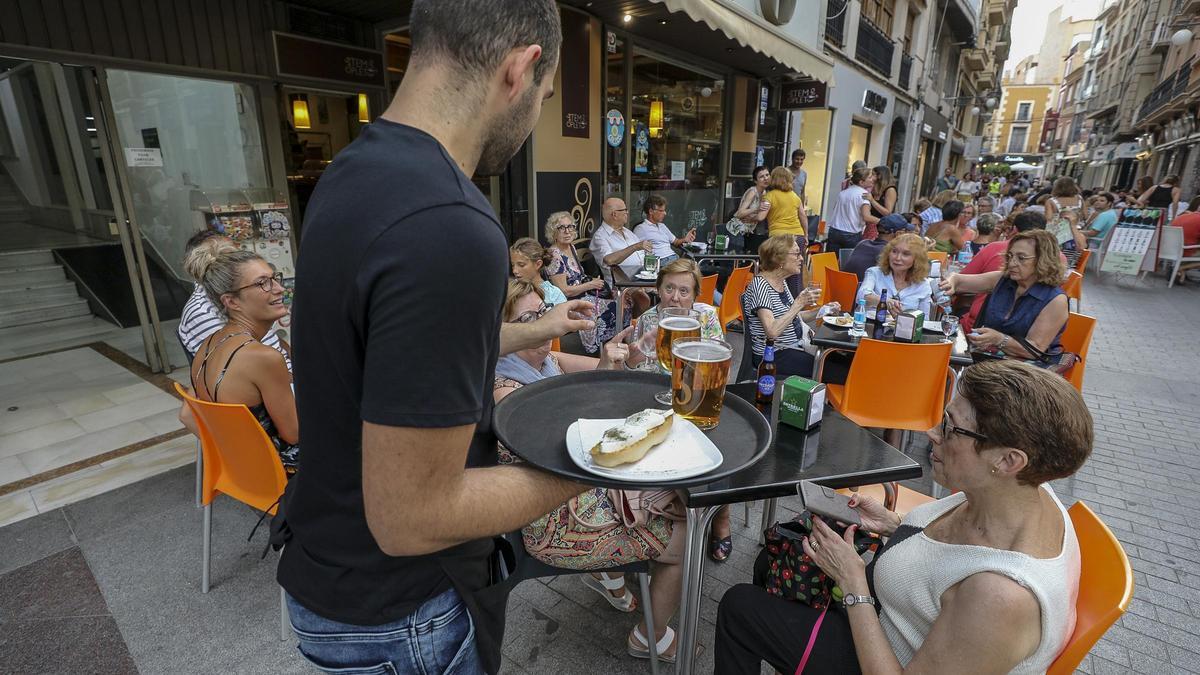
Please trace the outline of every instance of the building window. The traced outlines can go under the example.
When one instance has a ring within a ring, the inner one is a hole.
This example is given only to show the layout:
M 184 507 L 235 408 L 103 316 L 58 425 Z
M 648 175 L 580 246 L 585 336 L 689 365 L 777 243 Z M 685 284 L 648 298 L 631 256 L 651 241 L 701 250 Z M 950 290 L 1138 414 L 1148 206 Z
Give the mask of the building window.
M 862 17 L 868 20 L 888 36 L 891 35 L 895 10 L 895 0 L 863 0 L 862 5 Z
M 913 44 L 915 29 L 915 24 L 916 14 L 913 10 L 914 8 L 910 5 L 906 16 L 904 38 L 904 52 L 911 55 L 914 51 Z
M 1024 122 L 1031 121 L 1031 116 L 1032 102 L 1019 102 L 1015 118 L 1015 121 Z
M 1028 131 L 1028 126 L 1013 126 L 1010 131 L 1009 141 L 1007 147 L 1006 152 L 1011 153 L 1025 153 Z

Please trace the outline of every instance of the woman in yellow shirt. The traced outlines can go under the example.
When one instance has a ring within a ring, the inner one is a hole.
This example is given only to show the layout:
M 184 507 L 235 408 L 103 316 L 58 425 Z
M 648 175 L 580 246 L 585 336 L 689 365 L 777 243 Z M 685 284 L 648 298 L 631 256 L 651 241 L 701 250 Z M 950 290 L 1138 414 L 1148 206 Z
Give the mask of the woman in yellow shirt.
M 803 199 L 793 189 L 793 175 L 788 168 L 781 166 L 774 169 L 770 175 L 769 189 L 762 199 L 770 204 L 766 219 L 768 224 L 768 232 L 771 237 L 779 235 L 792 235 L 800 249 L 802 257 L 802 270 L 806 261 L 808 243 L 803 223 L 807 220 Z M 786 280 L 789 288 L 794 296 L 799 293 L 803 275 L 794 275 Z

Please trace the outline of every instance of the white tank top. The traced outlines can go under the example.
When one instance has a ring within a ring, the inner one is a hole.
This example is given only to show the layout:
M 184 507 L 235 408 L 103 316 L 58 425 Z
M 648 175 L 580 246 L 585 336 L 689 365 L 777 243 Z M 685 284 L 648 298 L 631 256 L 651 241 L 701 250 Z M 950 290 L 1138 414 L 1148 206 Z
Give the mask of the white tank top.
M 963 492 L 919 507 L 907 515 L 887 546 L 878 556 L 874 571 L 874 589 L 881 607 L 880 620 L 888 640 L 900 663 L 907 666 L 930 632 L 940 612 L 941 595 L 948 589 L 969 576 L 982 572 L 1003 574 L 1030 590 L 1036 597 L 1041 609 L 1041 640 L 1035 652 L 1016 666 L 1011 673 L 1044 673 L 1063 648 L 1074 630 L 1080 568 L 1080 553 L 1074 529 L 1065 509 L 1049 485 L 1043 485 L 1058 507 L 1064 520 L 1064 535 L 1060 554 L 1053 558 L 1039 559 L 1022 553 L 979 546 L 947 544 L 927 537 L 923 531 L 926 526 L 966 500 Z

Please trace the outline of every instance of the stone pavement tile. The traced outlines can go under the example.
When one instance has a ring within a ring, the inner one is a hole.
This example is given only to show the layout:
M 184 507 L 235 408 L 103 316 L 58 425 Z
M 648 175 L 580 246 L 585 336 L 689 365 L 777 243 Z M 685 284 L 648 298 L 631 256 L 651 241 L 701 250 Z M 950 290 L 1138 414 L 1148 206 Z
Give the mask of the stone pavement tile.
M 108 609 L 89 568 L 78 548 L 70 548 L 0 576 L 0 622 L 29 621 L 58 618 L 108 615 Z
M 90 672 L 117 675 L 138 673 L 138 669 L 125 646 L 114 619 L 109 616 L 73 617 L 0 623 L 0 662 L 8 673 L 43 673 Z
M 186 523 L 194 523 L 194 529 L 188 530 L 187 538 L 195 537 L 198 543 L 200 532 L 199 510 L 194 505 L 195 483 L 194 466 L 189 466 L 169 471 L 149 479 L 66 506 L 62 509 L 80 541 L 87 541 L 98 537 L 111 535 L 123 528 L 138 528 L 146 521 L 170 520 Z M 231 501 L 219 497 L 217 503 Z
M 40 515 L 0 528 L 0 575 L 58 552 L 77 544 L 69 525 L 62 512 L 56 511 Z

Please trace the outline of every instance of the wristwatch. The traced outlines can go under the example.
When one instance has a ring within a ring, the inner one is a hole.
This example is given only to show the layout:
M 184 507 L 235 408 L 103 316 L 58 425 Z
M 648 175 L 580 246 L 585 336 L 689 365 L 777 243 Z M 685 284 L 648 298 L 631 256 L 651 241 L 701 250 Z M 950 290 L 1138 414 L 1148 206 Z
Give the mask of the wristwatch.
M 1010 340 L 1010 335 L 1005 335 L 1001 342 L 998 344 L 997 349 L 998 351 L 1003 352 L 1004 347 L 1007 345 Z
M 869 604 L 873 606 L 876 605 L 876 601 L 872 596 L 866 595 L 854 595 L 848 594 L 843 597 L 843 606 L 846 608 L 860 604 Z

